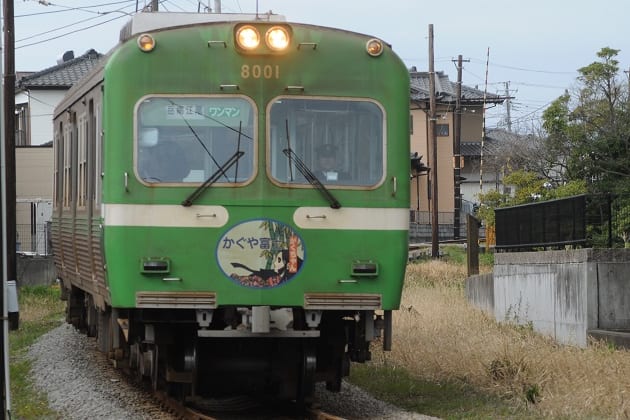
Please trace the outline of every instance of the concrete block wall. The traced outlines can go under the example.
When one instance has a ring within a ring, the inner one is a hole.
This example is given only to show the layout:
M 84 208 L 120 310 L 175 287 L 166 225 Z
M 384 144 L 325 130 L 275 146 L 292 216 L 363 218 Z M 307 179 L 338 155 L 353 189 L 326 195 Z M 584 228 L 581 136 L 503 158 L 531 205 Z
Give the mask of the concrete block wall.
M 56 271 L 52 256 L 34 256 L 21 254 L 17 254 L 17 264 L 16 268 L 17 274 L 17 286 L 20 287 L 25 286 L 48 285 L 53 284 L 56 279 Z
M 475 275 L 468 278 L 465 285 L 465 292 L 468 301 L 478 308 L 491 315 L 494 315 L 494 292 L 493 273 L 486 273 L 484 274 Z
M 470 302 L 491 314 L 500 322 L 506 321 L 532 325 L 535 331 L 551 336 L 560 343 L 586 347 L 588 340 L 587 331 L 593 329 L 630 329 L 630 250 L 592 249 L 512 253 L 497 253 L 491 280 L 483 276 L 473 276 L 467 280 L 467 295 Z

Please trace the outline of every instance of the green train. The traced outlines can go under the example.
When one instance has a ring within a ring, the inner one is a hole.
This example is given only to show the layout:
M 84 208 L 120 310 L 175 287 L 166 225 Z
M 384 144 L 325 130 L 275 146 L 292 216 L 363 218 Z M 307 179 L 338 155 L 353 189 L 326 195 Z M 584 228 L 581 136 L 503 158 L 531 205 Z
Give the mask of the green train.
M 325 382 L 328 390 L 338 391 L 351 363 L 370 360 L 370 343 L 379 338 L 388 351 L 392 340 L 392 311 L 399 307 L 408 252 L 410 90 L 408 70 L 389 45 L 376 38 L 342 30 L 289 22 L 277 15 L 226 15 L 170 13 L 137 13 L 121 31 L 120 41 L 92 72 L 70 90 L 54 113 L 54 210 L 52 230 L 55 264 L 67 304 L 67 321 L 96 339 L 99 347 L 119 365 L 133 370 L 153 387 L 184 397 L 252 394 L 268 398 L 293 399 L 305 404 L 311 402 L 315 382 Z

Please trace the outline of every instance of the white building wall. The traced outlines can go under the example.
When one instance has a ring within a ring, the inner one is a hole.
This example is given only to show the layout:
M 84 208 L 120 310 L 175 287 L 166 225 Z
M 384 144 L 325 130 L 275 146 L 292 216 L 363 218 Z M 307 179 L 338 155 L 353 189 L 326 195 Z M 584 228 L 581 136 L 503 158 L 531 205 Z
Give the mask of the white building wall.
M 31 90 L 27 92 L 21 92 L 16 95 L 16 105 L 27 103 L 30 111 L 30 120 L 31 146 L 41 145 L 53 140 L 53 115 L 54 109 L 61 100 L 66 92 L 66 90 Z

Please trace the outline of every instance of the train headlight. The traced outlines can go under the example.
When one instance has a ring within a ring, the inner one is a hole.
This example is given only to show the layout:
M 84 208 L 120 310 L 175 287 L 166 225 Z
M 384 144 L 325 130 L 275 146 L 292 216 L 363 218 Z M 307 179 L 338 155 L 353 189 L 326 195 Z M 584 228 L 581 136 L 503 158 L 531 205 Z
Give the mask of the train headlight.
M 138 37 L 137 42 L 138 45 L 141 51 L 145 52 L 149 52 L 153 50 L 155 47 L 156 43 L 154 38 L 149 34 L 143 34 Z
M 366 46 L 366 50 L 368 54 L 374 57 L 380 56 L 382 53 L 384 49 L 383 43 L 381 40 L 375 39 L 371 39 L 367 42 Z
M 266 43 L 269 48 L 274 51 L 280 51 L 286 49 L 290 43 L 290 39 L 288 31 L 283 27 L 278 26 L 274 26 L 267 30 L 265 38 Z
M 246 50 L 252 50 L 258 47 L 260 43 L 260 35 L 258 31 L 255 27 L 248 25 L 239 28 L 236 33 L 236 40 L 239 46 L 240 47 Z

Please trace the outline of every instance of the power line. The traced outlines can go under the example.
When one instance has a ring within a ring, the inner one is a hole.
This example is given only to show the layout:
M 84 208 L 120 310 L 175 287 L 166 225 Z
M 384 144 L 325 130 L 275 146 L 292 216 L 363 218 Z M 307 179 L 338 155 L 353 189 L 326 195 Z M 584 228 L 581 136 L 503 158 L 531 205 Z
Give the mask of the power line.
M 56 36 L 40 41 L 22 45 L 18 47 L 16 45 L 15 49 L 19 49 L 47 42 L 64 37 L 69 35 L 88 30 L 93 28 L 122 18 L 127 16 L 119 16 L 90 26 L 82 28 Z
M 65 8 L 62 10 L 53 10 L 20 15 L 16 15 L 15 18 L 19 18 L 26 17 L 36 16 L 48 14 L 61 13 L 75 11 L 84 11 L 94 13 L 99 13 L 97 12 L 93 12 L 87 9 L 99 7 L 119 4 L 126 3 L 130 3 L 130 2 L 135 4 L 135 0 L 126 0 L 117 2 L 105 3 L 91 6 L 79 7 L 72 7 L 55 4 L 48 4 L 52 6 Z
M 43 35 L 61 30 L 70 27 L 78 25 L 78 24 L 100 18 L 102 16 L 95 16 L 93 17 L 87 18 L 83 20 L 59 27 L 43 32 L 39 33 L 20 39 L 16 40 L 16 42 L 22 42 L 31 39 L 39 37 Z
M 187 3 L 193 5 L 193 7 L 199 7 L 197 6 L 201 3 L 200 1 L 186 0 Z M 166 1 L 166 3 L 169 3 L 174 5 L 180 9 L 180 10 L 185 11 L 184 8 L 178 5 L 176 5 L 174 1 L 170 0 L 171 1 Z
M 568 71 L 555 71 L 547 70 L 533 69 L 513 66 L 505 65 L 493 62 L 489 64 L 493 66 L 504 68 L 521 71 L 538 73 L 551 74 L 560 74 L 564 75 L 575 74 L 577 73 L 574 71 L 566 72 Z M 474 59 L 470 60 L 480 63 L 484 62 L 478 59 Z
M 97 15 L 86 19 L 39 33 L 31 35 L 16 41 L 17 42 L 21 42 L 35 38 L 67 28 L 75 26 L 82 23 L 101 18 L 102 16 L 113 13 L 122 13 L 124 16 L 118 16 L 115 18 L 101 22 L 91 26 L 78 29 L 74 31 L 67 32 L 60 35 L 28 44 L 17 46 L 16 49 L 22 48 L 46 42 L 79 32 L 93 28 L 120 18 L 126 16 L 130 16 L 133 14 L 124 11 L 125 8 L 135 6 L 135 0 L 127 0 L 120 2 L 108 3 L 92 6 L 89 8 L 99 7 L 124 3 L 132 3 L 121 8 L 104 12 L 99 11 L 85 10 L 87 8 L 70 8 L 60 11 L 52 11 L 55 12 L 72 12 L 80 9 L 81 11 L 98 14 Z

